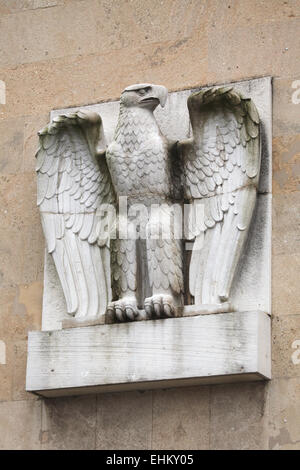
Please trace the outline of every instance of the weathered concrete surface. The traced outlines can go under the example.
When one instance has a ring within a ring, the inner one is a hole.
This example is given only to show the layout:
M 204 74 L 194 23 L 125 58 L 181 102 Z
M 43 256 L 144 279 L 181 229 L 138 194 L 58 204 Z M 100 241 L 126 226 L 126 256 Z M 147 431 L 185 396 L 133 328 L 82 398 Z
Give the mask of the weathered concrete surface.
M 111 391 L 138 390 L 169 388 L 173 386 L 248 381 L 271 379 L 270 318 L 266 313 L 259 311 L 232 312 L 126 323 L 80 327 L 53 331 L 29 332 L 26 390 L 35 392 L 46 397 L 54 397 Z
M 300 391 L 300 381 L 299 377 L 294 377 L 296 378 L 274 380 L 273 384 L 269 392 L 269 423 L 270 425 L 268 438 L 269 448 L 273 450 L 299 450 L 300 446 L 300 427 L 299 429 L 300 413 L 298 403 Z
M 209 428 L 210 424 L 210 387 L 206 386 L 200 387 L 193 387 L 176 390 L 160 390 L 153 392 L 153 426 L 152 447 L 156 449 L 209 449 L 210 432 Z
M 258 383 L 251 384 L 221 385 L 214 388 L 211 393 L 211 409 L 210 432 L 211 439 L 210 446 L 211 449 L 230 449 L 245 450 L 268 449 L 267 436 L 267 416 L 265 408 L 266 404 L 266 392 L 267 388 L 264 384 Z M 240 419 L 236 419 L 237 414 Z
M 63 450 L 69 449 L 76 450 L 90 450 L 94 448 L 95 444 L 95 437 L 97 417 L 97 399 L 95 395 L 91 397 L 69 397 L 64 400 L 45 400 L 42 404 L 41 427 L 41 448 L 44 450 L 58 449 Z
M 149 449 L 152 444 L 152 419 L 153 401 L 152 392 L 129 392 L 125 394 L 106 394 L 97 396 L 97 415 L 96 438 L 96 449 L 115 449 L 117 444 L 118 449 Z
M 36 450 L 40 448 L 41 411 L 41 401 L 12 401 L 8 402 L 0 402 L 0 449 L 5 450 L 14 449 L 18 450 L 25 449 L 31 449 Z
M 0 104 L 0 165 L 1 187 L 8 188 L 9 198 L 1 190 L 0 271 L 0 340 L 6 341 L 7 365 L 0 364 L 0 448 L 19 448 L 58 447 L 75 448 L 91 446 L 117 448 L 127 445 L 123 435 L 129 433 L 132 447 L 264 448 L 300 448 L 299 388 L 300 364 L 292 362 L 293 342 L 300 339 L 299 320 L 299 229 L 297 218 L 299 210 L 299 153 L 297 147 L 300 134 L 299 105 L 293 102 L 293 83 L 300 79 L 299 48 L 299 25 L 300 5 L 298 0 L 204 0 L 155 0 L 148 2 L 142 0 L 110 2 L 103 0 L 0 0 L 1 34 L 5 35 L 0 42 L 1 54 L 0 77 L 6 84 L 6 106 Z M 100 416 L 95 427 L 89 417 L 93 412 L 95 397 L 81 398 L 85 404 L 80 406 L 75 399 L 57 399 L 52 403 L 59 408 L 59 413 L 49 412 L 46 423 L 40 412 L 40 401 L 23 391 L 25 371 L 20 340 L 26 342 L 27 331 L 41 328 L 43 241 L 35 198 L 34 153 L 37 143 L 35 132 L 46 124 L 51 109 L 79 106 L 118 98 L 121 90 L 130 83 L 143 82 L 161 83 L 173 90 L 253 78 L 261 75 L 273 75 L 273 260 L 272 265 L 273 287 L 273 379 L 269 385 L 258 384 L 194 387 L 192 392 L 182 389 L 172 391 L 149 393 L 147 400 L 138 402 L 139 414 L 136 420 L 133 413 L 135 398 L 124 392 L 102 401 Z M 85 25 L 85 14 L 91 19 L 91 33 L 78 30 L 78 17 Z M 78 432 L 74 432 L 75 414 L 84 416 Z M 115 408 L 120 402 L 120 416 L 109 417 L 109 407 Z M 91 440 L 82 442 L 82 433 L 85 429 Z M 159 400 L 167 404 L 163 410 L 164 424 L 160 420 L 162 411 Z M 70 7 L 76 26 L 73 31 Z M 141 428 L 145 436 L 142 442 L 139 432 Z M 32 296 L 23 296 L 28 289 Z M 42 23 L 43 35 L 38 37 Z

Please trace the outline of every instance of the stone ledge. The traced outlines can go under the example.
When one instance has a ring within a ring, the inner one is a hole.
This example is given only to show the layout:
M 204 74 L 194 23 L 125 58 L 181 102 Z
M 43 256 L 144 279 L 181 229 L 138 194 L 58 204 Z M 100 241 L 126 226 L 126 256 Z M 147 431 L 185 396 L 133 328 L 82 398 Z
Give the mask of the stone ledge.
M 232 306 L 228 302 L 220 304 L 189 305 L 181 307 L 176 307 L 174 317 L 179 318 L 188 316 L 192 316 L 205 315 L 229 312 L 233 312 Z M 78 319 L 70 317 L 69 319 L 62 321 L 62 329 L 82 327 L 110 324 L 121 323 L 115 318 L 113 318 L 107 313 L 103 315 L 96 319 L 90 319 L 80 318 Z M 146 321 L 153 320 L 153 318 L 149 318 L 144 310 L 138 309 L 138 315 L 134 321 Z
M 29 332 L 26 390 L 45 396 L 55 396 L 143 389 L 164 388 L 177 386 L 271 379 L 270 333 L 271 329 L 269 316 L 261 311 L 224 313 L 119 324 L 80 327 L 48 332 Z

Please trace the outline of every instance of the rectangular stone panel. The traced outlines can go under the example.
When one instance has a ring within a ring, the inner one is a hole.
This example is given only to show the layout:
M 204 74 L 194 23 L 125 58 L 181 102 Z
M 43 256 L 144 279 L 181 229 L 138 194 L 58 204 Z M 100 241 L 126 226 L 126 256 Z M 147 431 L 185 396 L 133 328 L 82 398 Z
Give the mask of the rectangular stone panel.
M 272 89 L 270 76 L 256 79 L 226 84 L 232 86 L 246 97 L 251 98 L 257 107 L 261 119 L 262 152 L 259 190 L 256 207 L 251 226 L 247 244 L 236 274 L 232 290 L 232 297 L 233 309 L 241 311 L 260 310 L 270 313 L 271 309 L 271 268 L 271 216 L 272 132 Z M 182 140 L 191 136 L 190 122 L 187 104 L 187 97 L 200 88 L 186 90 L 169 93 L 165 108 L 158 107 L 155 111 L 155 116 L 163 134 L 171 141 Z M 45 265 L 43 310 L 42 330 L 49 330 L 61 329 L 64 322 L 70 318 L 66 311 L 65 300 L 52 258 L 46 252 Z M 101 115 L 107 143 L 112 142 L 118 118 L 119 108 L 119 101 L 112 101 L 89 105 L 80 108 L 95 111 Z M 79 107 L 53 110 L 51 114 L 51 119 L 61 114 L 67 114 L 77 111 Z
M 268 315 L 259 311 L 204 315 L 149 321 L 66 329 L 59 331 L 30 332 L 28 347 L 27 380 L 26 390 L 45 396 L 56 396 L 140 389 L 164 388 L 185 385 L 203 384 L 269 379 L 270 375 L 270 319 Z

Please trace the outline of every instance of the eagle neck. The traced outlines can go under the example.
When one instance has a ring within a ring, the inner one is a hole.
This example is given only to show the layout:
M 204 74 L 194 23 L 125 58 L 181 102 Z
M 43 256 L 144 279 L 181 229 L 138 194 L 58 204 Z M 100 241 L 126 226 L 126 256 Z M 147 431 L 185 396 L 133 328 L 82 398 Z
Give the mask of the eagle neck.
M 152 133 L 161 133 L 152 111 L 146 108 L 130 107 L 131 108 L 125 107 L 121 103 L 118 123 L 115 134 L 115 139 L 117 142 L 124 143 L 124 139 L 126 136 L 126 142 L 130 142 L 132 144 L 141 144 L 150 138 Z

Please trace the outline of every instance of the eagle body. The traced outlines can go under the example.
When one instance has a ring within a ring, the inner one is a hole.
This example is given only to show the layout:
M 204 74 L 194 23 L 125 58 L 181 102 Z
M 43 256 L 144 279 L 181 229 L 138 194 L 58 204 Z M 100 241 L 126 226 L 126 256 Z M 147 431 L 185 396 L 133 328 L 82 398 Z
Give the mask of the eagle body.
M 157 202 L 161 203 L 163 199 L 170 199 L 172 191 L 170 167 L 169 160 L 167 140 L 161 133 L 151 110 L 135 108 L 127 109 L 121 106 L 119 118 L 114 140 L 107 150 L 107 161 L 115 191 L 118 196 L 127 196 L 129 204 L 137 201 L 146 205 Z
M 164 87 L 148 85 L 137 85 L 124 90 L 121 98 L 119 118 L 113 142 L 109 145 L 106 154 L 106 160 L 117 199 L 127 197 L 128 219 L 126 213 L 126 237 L 122 236 L 120 227 L 117 239 L 111 241 L 111 261 L 113 302 L 107 308 L 119 321 L 134 320 L 139 313 L 137 308 L 144 309 L 148 317 L 172 316 L 175 312 L 175 304 L 180 303 L 183 286 L 181 241 L 174 238 L 174 215 L 172 211 L 172 198 L 173 192 L 171 172 L 171 161 L 167 139 L 163 136 L 153 114 L 154 109 L 164 98 L 167 92 Z M 137 217 L 131 211 L 135 206 L 141 208 Z M 162 234 L 167 226 L 171 228 L 167 237 Z M 125 215 L 119 211 L 119 223 Z

